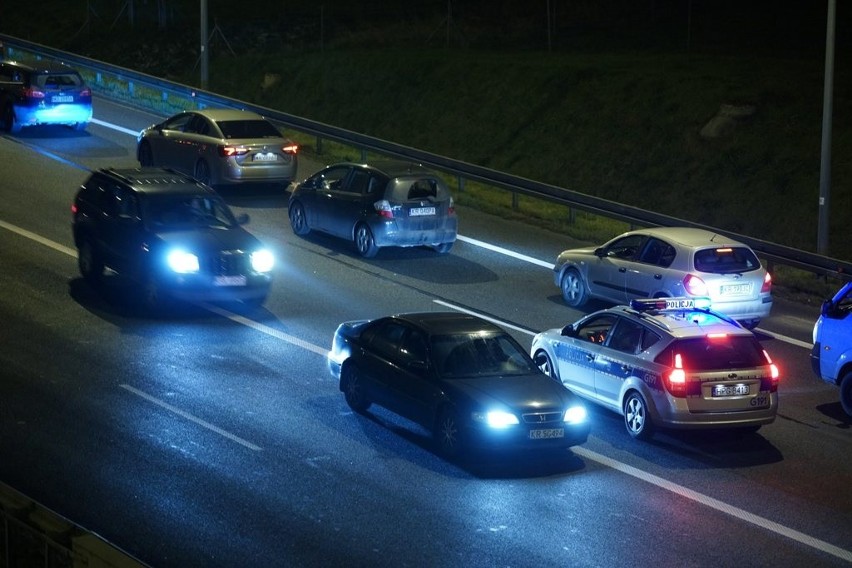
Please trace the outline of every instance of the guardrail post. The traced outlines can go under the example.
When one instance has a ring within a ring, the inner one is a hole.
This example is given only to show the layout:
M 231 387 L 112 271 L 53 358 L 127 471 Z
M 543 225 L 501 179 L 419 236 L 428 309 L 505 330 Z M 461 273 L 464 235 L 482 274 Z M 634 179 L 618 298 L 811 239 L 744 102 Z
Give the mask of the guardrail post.
M 518 193 L 513 191 L 512 194 L 512 209 L 516 211 L 519 209 L 519 200 Z
M 367 163 L 367 150 L 363 148 L 361 150 L 361 162 L 363 163 Z
M 460 176 L 457 178 L 458 182 L 458 191 L 459 193 L 463 193 L 465 188 L 465 178 L 464 178 Z
M 318 155 L 322 155 L 323 153 L 323 140 L 320 136 L 316 136 L 316 154 Z

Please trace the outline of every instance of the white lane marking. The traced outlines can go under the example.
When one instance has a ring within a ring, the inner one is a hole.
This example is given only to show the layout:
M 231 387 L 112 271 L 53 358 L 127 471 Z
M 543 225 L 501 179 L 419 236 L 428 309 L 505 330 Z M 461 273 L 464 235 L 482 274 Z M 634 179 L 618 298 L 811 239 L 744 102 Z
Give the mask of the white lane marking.
M 457 240 L 471 244 L 489 250 L 546 268 L 552 270 L 554 266 L 554 263 L 544 261 L 498 246 L 487 243 L 483 241 L 460 235 L 458 235 Z
M 760 333 L 791 344 L 800 347 L 810 350 L 813 348 L 813 344 L 808 342 L 803 341 L 766 330 L 762 328 L 757 329 Z
M 260 451 L 262 448 L 237 436 L 176 407 L 129 385 L 120 383 L 120 387 L 175 414 L 193 422 L 205 428 L 217 433 L 254 451 Z
M 45 238 L 35 233 L 0 220 L 0 227 L 4 228 L 19 235 L 32 240 L 38 243 L 75 258 L 77 257 L 77 253 L 75 249 L 70 248 Z
M 626 464 L 581 447 L 573 447 L 572 452 L 667 490 L 783 536 L 848 561 L 852 561 L 852 552 L 725 503 Z M 327 355 L 327 350 L 298 338 L 217 307 L 204 305 L 204 307 L 233 321 L 323 356 Z M 263 449 L 255 445 L 173 406 L 128 385 L 121 383 L 121 387 L 147 400 L 251 449 L 257 451 Z M 53 242 L 13 225 L 0 221 L 0 226 L 67 254 L 76 257 L 76 251 Z M 482 316 L 472 311 L 438 300 L 433 300 L 438 304 L 467 313 Z M 534 334 L 528 330 L 491 318 L 486 318 L 496 323 L 529 334 Z
M 582 447 L 574 447 L 570 450 L 576 454 L 663 489 L 762 528 L 787 538 L 837 557 L 848 562 L 852 562 L 852 552 L 747 511 L 723 502 L 639 469 Z
M 140 131 L 136 131 L 117 125 L 104 121 L 93 118 L 89 122 L 108 128 L 133 136 L 134 138 L 138 136 Z
M 498 319 L 489 317 L 472 310 L 469 310 L 441 300 L 433 299 L 434 303 L 441 305 L 454 310 L 481 318 L 501 326 L 513 329 L 531 336 L 534 336 L 536 333 L 529 330 L 506 322 Z

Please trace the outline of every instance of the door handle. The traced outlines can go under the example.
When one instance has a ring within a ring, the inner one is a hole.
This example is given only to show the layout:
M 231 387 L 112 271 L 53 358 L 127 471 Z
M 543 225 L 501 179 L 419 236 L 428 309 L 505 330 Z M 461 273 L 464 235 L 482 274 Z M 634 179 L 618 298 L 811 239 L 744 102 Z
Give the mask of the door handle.
M 654 279 L 659 280 L 661 280 L 663 276 L 663 275 L 658 273 L 654 275 Z
M 618 270 L 619 272 L 624 273 L 627 271 L 626 268 L 622 267 L 621 266 Z
M 585 355 L 588 362 L 590 362 L 594 361 L 595 357 L 590 353 L 586 353 Z

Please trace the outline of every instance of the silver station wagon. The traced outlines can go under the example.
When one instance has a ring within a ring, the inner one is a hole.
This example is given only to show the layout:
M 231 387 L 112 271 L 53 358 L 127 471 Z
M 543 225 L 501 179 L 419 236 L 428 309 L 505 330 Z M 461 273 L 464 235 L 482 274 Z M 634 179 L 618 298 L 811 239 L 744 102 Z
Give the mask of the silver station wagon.
M 694 306 L 707 299 L 668 298 L 633 300 L 632 307 L 619 306 L 595 312 L 566 327 L 548 330 L 535 336 L 530 352 L 539 368 L 580 396 L 623 415 L 627 431 L 635 439 L 649 439 L 658 428 L 686 429 L 693 428 L 738 428 L 754 431 L 774 421 L 778 407 L 779 371 L 752 332 L 740 326 L 736 321 L 711 310 Z
M 559 255 L 554 267 L 554 283 L 561 288 L 563 298 L 570 307 L 581 307 L 592 297 L 620 304 L 639 298 L 668 297 L 709 297 L 715 310 L 736 319 L 748 328 L 755 328 L 761 319 L 768 316 L 772 308 L 771 277 L 752 250 L 746 245 L 714 232 L 696 228 L 676 227 L 660 227 L 627 232 L 598 247 L 566 250 Z

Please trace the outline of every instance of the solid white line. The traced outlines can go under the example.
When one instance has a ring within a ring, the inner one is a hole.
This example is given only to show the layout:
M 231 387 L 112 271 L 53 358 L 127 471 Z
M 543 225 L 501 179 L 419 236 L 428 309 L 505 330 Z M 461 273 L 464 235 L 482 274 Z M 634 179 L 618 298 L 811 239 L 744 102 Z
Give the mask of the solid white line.
M 469 243 L 470 244 L 527 262 L 553 270 L 554 263 L 544 261 L 501 247 L 472 238 L 458 235 L 457 240 Z
M 89 122 L 108 128 L 133 136 L 134 138 L 138 136 L 140 131 L 136 131 L 117 125 L 104 121 L 93 118 Z
M 4 228 L 19 235 L 32 240 L 38 243 L 75 258 L 77 257 L 77 251 L 45 238 L 35 233 L 0 220 L 0 227 Z
M 747 522 L 787 538 L 837 557 L 848 562 L 852 562 L 852 552 L 826 542 L 749 512 L 723 502 L 639 469 L 582 447 L 572 447 L 572 452 L 585 458 L 596 462 L 696 502 Z
M 800 347 L 810 350 L 814 347 L 812 343 L 799 340 L 766 330 L 762 328 L 756 328 L 761 333 L 770 336 L 774 338 L 791 344 Z
M 260 451 L 262 448 L 195 416 L 163 401 L 131 386 L 126 384 L 119 384 L 120 387 L 175 414 L 191 421 L 203 427 L 221 435 L 244 446 L 255 451 Z

